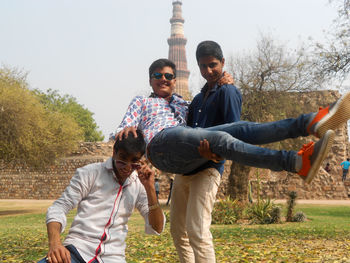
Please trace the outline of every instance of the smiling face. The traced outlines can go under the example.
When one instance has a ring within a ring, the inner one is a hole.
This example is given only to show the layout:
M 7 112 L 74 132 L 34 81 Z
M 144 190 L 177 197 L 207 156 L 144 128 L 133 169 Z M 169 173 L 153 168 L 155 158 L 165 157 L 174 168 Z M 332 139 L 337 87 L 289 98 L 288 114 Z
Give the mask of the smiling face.
M 175 88 L 176 79 L 174 78 L 170 80 L 167 79 L 164 74 L 168 73 L 174 75 L 173 69 L 168 66 L 164 66 L 166 67 L 155 69 L 151 76 L 150 80 L 150 84 L 155 94 L 163 98 L 168 99 L 172 94 Z M 158 73 L 162 74 L 161 78 L 158 79 L 153 76 L 154 73 Z
M 203 56 L 205 57 L 200 57 L 198 60 L 198 66 L 199 66 L 202 77 L 206 80 L 209 87 L 213 87 L 216 83 L 221 77 L 223 72 L 224 63 L 225 61 L 223 57 L 221 61 L 213 56 Z
M 129 154 L 125 151 L 123 149 L 119 149 L 117 153 L 113 152 L 113 160 L 115 168 L 116 175 L 118 179 L 122 182 L 124 182 L 131 174 L 139 164 L 140 161 L 142 156 L 142 153 Z

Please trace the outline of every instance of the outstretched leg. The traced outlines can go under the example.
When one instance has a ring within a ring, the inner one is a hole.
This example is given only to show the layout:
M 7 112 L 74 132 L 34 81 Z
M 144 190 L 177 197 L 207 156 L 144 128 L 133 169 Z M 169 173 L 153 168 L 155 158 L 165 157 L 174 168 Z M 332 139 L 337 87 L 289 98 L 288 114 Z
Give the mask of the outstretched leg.
M 290 138 L 296 138 L 300 136 L 306 136 L 313 134 L 319 138 L 323 137 L 327 130 L 334 130 L 349 119 L 350 119 L 350 92 L 345 94 L 338 100 L 326 108 L 322 108 L 316 113 L 302 114 L 296 118 L 292 118 L 271 122 L 261 123 L 247 122 L 243 121 L 232 123 L 215 126 L 205 129 L 212 131 L 223 131 L 228 133 L 232 136 L 246 143 L 257 145 L 271 143 L 284 140 Z
M 166 129 L 156 135 L 148 146 L 148 157 L 154 166 L 163 171 L 174 173 L 185 174 L 194 170 L 204 164 L 208 160 L 200 156 L 198 149 L 201 140 L 207 139 L 212 151 L 225 159 L 233 160 L 242 164 L 261 168 L 265 168 L 276 171 L 280 171 L 284 170 L 296 173 L 300 170 L 304 171 L 301 175 L 308 178 L 313 178 L 319 166 L 328 152 L 333 141 L 334 135 L 333 131 L 326 132 L 325 136 L 316 144 L 310 144 L 307 152 L 305 149 L 298 155 L 296 151 L 274 150 L 260 147 L 243 142 L 233 137 L 229 133 L 218 131 L 209 131 L 208 129 L 198 128 L 195 129 L 187 127 L 175 127 Z M 312 161 L 308 169 L 301 169 L 306 162 L 306 160 Z M 307 153 L 307 158 L 302 158 L 303 152 Z

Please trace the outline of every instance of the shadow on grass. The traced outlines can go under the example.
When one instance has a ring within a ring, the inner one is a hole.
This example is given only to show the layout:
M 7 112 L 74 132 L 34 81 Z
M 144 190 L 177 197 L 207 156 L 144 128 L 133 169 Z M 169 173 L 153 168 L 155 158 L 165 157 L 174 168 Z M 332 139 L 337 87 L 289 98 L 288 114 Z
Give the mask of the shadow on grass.
M 19 209 L 21 210 L 4 210 L 0 211 L 0 216 L 13 215 L 24 214 L 28 213 L 32 213 L 36 210 L 23 209 Z

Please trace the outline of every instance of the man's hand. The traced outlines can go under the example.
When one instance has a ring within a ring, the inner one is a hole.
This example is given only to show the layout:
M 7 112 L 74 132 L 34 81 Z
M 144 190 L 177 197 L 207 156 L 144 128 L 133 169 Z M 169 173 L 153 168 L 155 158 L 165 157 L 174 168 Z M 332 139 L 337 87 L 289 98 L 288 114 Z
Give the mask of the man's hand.
M 115 136 L 116 140 L 120 140 L 120 141 L 124 139 L 122 138 L 127 138 L 130 131 L 131 132 L 132 132 L 134 137 L 136 138 L 137 136 L 137 131 L 136 133 L 137 128 L 132 126 L 130 127 L 126 127 Z
M 50 245 L 49 251 L 47 255 L 47 261 L 50 263 L 71 263 L 70 253 L 61 243 L 57 243 L 59 244 Z
M 71 263 L 70 253 L 62 244 L 60 238 L 61 224 L 58 222 L 51 222 L 47 224 L 47 228 L 49 241 L 49 251 L 46 258 L 48 263 Z
M 154 188 L 154 171 L 143 161 L 141 161 L 141 165 L 140 168 L 137 169 L 139 179 L 144 186 L 146 190 Z
M 214 153 L 210 150 L 209 142 L 205 139 L 201 141 L 200 142 L 200 146 L 198 148 L 199 154 L 203 157 L 217 163 L 224 159 L 220 157 L 220 156 Z
M 230 84 L 232 85 L 234 84 L 234 80 L 232 76 L 228 73 L 225 70 L 223 74 L 223 75 L 218 81 L 218 85 L 221 86 L 226 84 Z

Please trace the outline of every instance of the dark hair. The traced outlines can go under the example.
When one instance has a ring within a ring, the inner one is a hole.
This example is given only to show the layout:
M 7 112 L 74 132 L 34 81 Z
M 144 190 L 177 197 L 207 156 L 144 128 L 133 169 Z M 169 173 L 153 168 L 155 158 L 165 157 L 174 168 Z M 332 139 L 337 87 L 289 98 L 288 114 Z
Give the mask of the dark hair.
M 176 76 L 176 66 L 172 61 L 168 59 L 163 58 L 155 61 L 150 65 L 149 70 L 149 76 L 150 80 L 152 78 L 152 74 L 154 73 L 156 69 L 161 69 L 167 66 L 172 68 L 174 75 L 175 78 Z
M 129 131 L 128 137 L 120 141 L 121 140 L 116 140 L 114 144 L 113 148 L 116 154 L 119 150 L 123 150 L 128 154 L 132 154 L 141 153 L 142 155 L 145 153 L 146 145 L 143 134 L 141 130 L 137 129 L 136 132 L 137 133 L 137 137 L 135 138 L 133 134 Z
M 347 161 L 350 161 L 349 157 L 348 159 L 347 157 Z
M 198 62 L 200 58 L 208 56 L 212 56 L 221 61 L 223 58 L 223 53 L 221 48 L 219 44 L 213 41 L 211 41 L 207 40 L 209 41 L 204 41 L 198 44 L 196 52 L 196 56 L 197 62 Z

